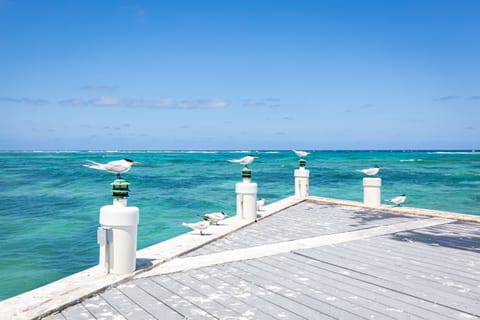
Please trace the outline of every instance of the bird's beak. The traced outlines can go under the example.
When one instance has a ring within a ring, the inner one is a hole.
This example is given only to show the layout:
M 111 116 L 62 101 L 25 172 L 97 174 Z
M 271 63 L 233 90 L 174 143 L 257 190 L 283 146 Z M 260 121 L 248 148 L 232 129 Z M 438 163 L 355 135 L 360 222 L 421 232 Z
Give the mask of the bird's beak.
M 132 164 L 140 164 L 142 163 L 138 162 L 134 161 L 136 162 L 132 162 Z

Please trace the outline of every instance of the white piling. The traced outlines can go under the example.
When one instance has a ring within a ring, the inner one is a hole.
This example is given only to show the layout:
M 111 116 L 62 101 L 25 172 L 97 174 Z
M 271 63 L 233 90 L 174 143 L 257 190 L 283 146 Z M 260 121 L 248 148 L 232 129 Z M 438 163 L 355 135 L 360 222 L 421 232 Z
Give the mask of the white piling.
M 137 233 L 137 226 L 139 222 L 139 209 L 136 207 L 131 207 L 127 206 L 128 184 L 124 179 L 117 179 L 113 184 L 114 200 L 112 205 L 103 206 L 100 210 L 100 227 L 98 233 L 100 249 L 99 266 L 105 269 L 105 273 L 120 274 L 127 274 L 135 271 L 136 267 Z M 118 185 L 121 185 L 122 190 L 118 190 Z
M 368 206 L 375 207 L 379 207 L 381 204 L 381 178 L 363 178 L 364 200 L 364 204 Z
M 299 160 L 300 165 L 299 169 L 294 170 L 295 184 L 295 197 L 302 199 L 305 199 L 309 194 L 309 170 L 305 169 L 306 161 L 303 159 Z
M 242 219 L 247 220 L 255 220 L 257 217 L 256 203 L 257 199 L 257 184 L 251 182 L 251 170 L 245 167 L 242 171 L 243 182 L 241 182 L 236 184 L 237 204 L 237 216 Z

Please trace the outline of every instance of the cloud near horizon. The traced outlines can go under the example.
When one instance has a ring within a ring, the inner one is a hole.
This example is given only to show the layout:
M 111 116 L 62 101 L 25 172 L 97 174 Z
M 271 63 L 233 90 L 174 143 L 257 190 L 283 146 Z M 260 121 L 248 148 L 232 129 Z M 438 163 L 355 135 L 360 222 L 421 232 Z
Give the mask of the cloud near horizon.
M 215 109 L 227 107 L 228 103 L 224 100 L 220 99 L 205 99 L 185 100 L 163 99 L 145 99 L 123 98 L 112 96 L 100 96 L 100 97 L 92 99 L 75 98 L 67 99 L 57 102 L 61 105 L 68 106 L 104 106 L 135 107 L 158 108 L 167 108 L 190 109 Z
M 276 98 L 269 98 L 265 99 L 244 99 L 242 103 L 243 106 L 248 107 L 268 107 L 273 108 L 280 107 L 280 99 Z
M 4 97 L 0 97 L 0 102 L 15 103 L 27 104 L 38 105 L 45 105 L 49 103 L 49 101 L 45 99 L 41 99 L 24 97 L 20 98 Z
M 444 101 L 442 102 L 447 101 L 458 100 L 462 98 L 461 96 L 451 95 L 447 96 L 445 96 L 439 97 L 434 99 L 434 101 Z
M 147 99 L 121 98 L 113 96 L 101 96 L 93 99 L 77 98 L 72 98 L 60 100 L 56 103 L 63 106 L 111 106 L 136 107 L 159 108 L 195 109 L 220 109 L 228 106 L 228 101 L 221 99 L 198 99 L 186 100 L 164 99 Z M 34 105 L 46 105 L 50 103 L 50 101 L 46 99 L 31 98 L 25 97 L 20 98 L 6 97 L 0 97 L 0 102 L 11 103 Z

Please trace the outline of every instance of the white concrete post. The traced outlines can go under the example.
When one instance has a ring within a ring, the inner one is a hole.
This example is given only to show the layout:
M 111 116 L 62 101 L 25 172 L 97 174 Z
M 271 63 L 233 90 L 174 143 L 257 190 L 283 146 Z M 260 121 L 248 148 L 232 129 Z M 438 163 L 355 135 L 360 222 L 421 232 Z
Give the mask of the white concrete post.
M 364 198 L 364 203 L 365 205 L 373 207 L 377 207 L 381 205 L 381 178 L 363 178 Z
M 113 184 L 114 200 L 112 205 L 103 206 L 100 210 L 100 222 L 101 226 L 99 230 L 100 258 L 100 266 L 106 268 L 106 273 L 119 274 L 127 274 L 135 271 L 136 267 L 137 233 L 137 226 L 139 222 L 139 209 L 136 207 L 128 207 L 126 196 L 128 196 L 128 183 L 124 180 L 120 183 L 118 178 Z M 117 189 L 118 185 L 123 183 L 121 192 Z M 100 239 L 104 237 L 101 230 L 105 230 L 105 239 Z M 119 197 L 118 193 L 122 194 Z
M 257 217 L 256 203 L 257 199 L 257 184 L 251 182 L 251 170 L 245 167 L 242 171 L 243 182 L 236 184 L 237 204 L 237 216 L 242 219 L 247 220 L 255 220 Z
M 295 184 L 295 197 L 302 199 L 308 197 L 309 193 L 309 170 L 305 169 L 306 161 L 303 159 L 299 160 L 300 165 L 299 169 L 294 170 Z

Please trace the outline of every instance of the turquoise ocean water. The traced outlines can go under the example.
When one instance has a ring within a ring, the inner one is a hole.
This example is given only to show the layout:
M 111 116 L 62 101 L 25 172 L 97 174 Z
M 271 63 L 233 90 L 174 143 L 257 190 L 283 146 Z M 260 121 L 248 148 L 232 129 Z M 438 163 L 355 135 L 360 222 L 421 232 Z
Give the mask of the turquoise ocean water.
M 140 223 L 138 229 L 138 249 L 142 248 L 189 231 L 178 223 L 185 221 L 198 221 L 196 214 L 217 211 L 235 212 L 235 183 L 241 180 L 241 165 L 230 163 L 225 160 L 243 157 L 251 152 L 259 157 L 251 166 L 254 181 L 258 183 L 258 196 L 272 202 L 293 194 L 293 170 L 298 167 L 298 158 L 290 151 L 165 151 L 153 152 L 0 152 L 1 175 L 0 199 L 0 301 L 95 265 L 98 258 L 98 248 L 96 242 L 99 208 L 112 202 L 110 184 L 116 177 L 112 174 L 89 169 L 82 166 L 85 160 L 104 162 L 125 158 L 129 158 L 142 163 L 123 176 L 130 182 L 129 205 L 140 207 Z M 406 206 L 436 209 L 463 213 L 480 214 L 480 152 L 400 151 L 317 151 L 307 157 L 307 167 L 310 171 L 310 195 L 362 201 L 362 174 L 356 170 L 378 165 L 384 168 L 380 175 L 382 179 L 382 198 L 390 198 L 404 193 L 408 195 Z

